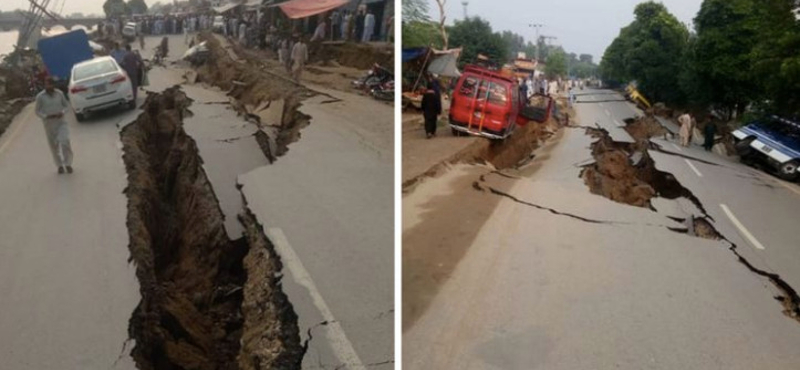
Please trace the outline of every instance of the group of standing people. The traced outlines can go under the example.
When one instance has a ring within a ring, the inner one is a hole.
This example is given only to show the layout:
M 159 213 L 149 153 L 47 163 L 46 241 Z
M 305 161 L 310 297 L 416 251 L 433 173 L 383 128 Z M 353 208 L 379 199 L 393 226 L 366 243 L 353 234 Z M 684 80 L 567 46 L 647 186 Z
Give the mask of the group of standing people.
M 696 127 L 696 120 L 687 112 L 678 117 L 678 122 L 680 125 L 679 135 L 682 146 L 687 147 L 690 145 L 695 127 Z M 705 151 L 711 151 L 714 145 L 717 128 L 713 122 L 708 121 L 703 128 L 703 147 Z

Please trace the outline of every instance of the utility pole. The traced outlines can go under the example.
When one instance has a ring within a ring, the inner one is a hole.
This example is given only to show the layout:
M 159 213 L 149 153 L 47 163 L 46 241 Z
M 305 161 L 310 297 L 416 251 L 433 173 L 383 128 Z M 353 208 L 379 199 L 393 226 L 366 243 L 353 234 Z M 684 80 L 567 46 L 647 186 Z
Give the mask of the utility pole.
M 461 3 L 463 7 L 464 18 L 465 20 L 468 18 L 468 14 L 467 10 L 469 2 L 467 1 L 462 1 Z
M 531 27 L 535 29 L 536 38 L 535 39 L 535 43 L 536 51 L 535 58 L 538 64 L 539 58 L 539 29 L 544 26 L 541 24 L 529 24 L 529 27 Z

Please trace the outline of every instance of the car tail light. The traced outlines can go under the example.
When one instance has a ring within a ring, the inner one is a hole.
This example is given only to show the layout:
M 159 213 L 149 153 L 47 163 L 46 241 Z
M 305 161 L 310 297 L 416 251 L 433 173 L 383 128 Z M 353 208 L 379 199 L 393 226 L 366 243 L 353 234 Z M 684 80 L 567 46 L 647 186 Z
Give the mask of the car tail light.
M 71 88 L 70 91 L 73 94 L 75 94 L 89 90 L 88 89 L 88 88 L 84 86 L 75 86 Z
M 120 75 L 111 80 L 111 84 L 121 83 L 122 82 L 126 81 L 127 77 L 124 75 Z

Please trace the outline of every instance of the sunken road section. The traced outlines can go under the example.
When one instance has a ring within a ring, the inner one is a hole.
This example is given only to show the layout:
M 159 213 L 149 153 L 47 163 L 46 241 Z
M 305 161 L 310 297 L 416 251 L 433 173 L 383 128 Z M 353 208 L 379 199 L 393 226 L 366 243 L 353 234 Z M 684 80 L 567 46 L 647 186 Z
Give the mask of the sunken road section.
M 140 286 L 141 301 L 129 321 L 129 335 L 136 342 L 131 354 L 139 369 L 299 369 L 304 352 L 300 342 L 296 314 L 281 287 L 281 262 L 254 215 L 245 208 L 239 216 L 246 234 L 236 241 L 228 239 L 223 222 L 224 217 L 215 194 L 203 168 L 196 144 L 184 131 L 182 120 L 189 115 L 190 99 L 176 86 L 162 93 L 149 95 L 139 118 L 122 130 L 121 137 L 129 183 L 125 191 L 128 201 L 127 223 L 130 239 L 129 249 Z

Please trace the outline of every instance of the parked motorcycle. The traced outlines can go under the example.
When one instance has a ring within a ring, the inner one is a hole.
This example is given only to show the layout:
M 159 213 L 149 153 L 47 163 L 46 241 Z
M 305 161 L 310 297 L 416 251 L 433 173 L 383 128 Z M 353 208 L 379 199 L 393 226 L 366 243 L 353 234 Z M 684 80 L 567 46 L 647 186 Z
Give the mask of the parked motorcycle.
M 395 91 L 394 80 L 392 79 L 371 89 L 371 94 L 375 99 L 385 101 L 394 101 Z
M 376 87 L 390 80 L 395 80 L 392 72 L 376 63 L 370 71 L 368 71 L 366 75 L 356 80 L 352 81 L 352 84 L 354 88 L 362 89 L 368 91 L 370 91 Z

